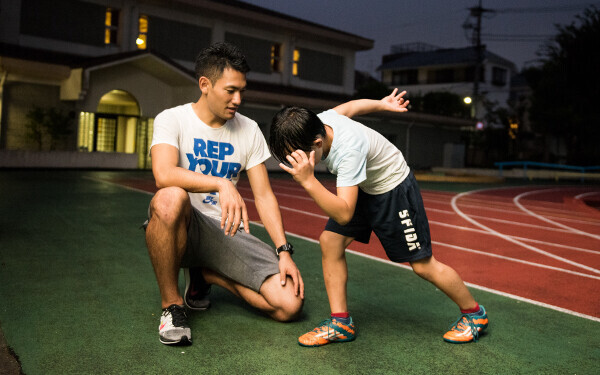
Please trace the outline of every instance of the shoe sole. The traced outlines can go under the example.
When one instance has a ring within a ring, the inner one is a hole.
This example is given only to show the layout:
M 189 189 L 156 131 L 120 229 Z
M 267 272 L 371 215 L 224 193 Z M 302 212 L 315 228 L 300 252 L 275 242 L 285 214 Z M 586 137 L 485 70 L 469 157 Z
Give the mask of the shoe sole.
M 207 300 L 206 305 L 201 307 L 192 306 L 189 304 L 187 299 L 189 288 L 191 284 L 191 280 L 189 272 L 189 268 L 184 268 L 184 274 L 186 285 L 184 293 L 184 303 L 187 308 L 194 311 L 203 311 L 207 310 L 210 306 L 210 301 Z
M 340 343 L 354 341 L 356 337 L 350 337 L 352 338 L 341 339 L 330 341 L 324 344 L 320 344 L 310 345 L 304 344 L 298 341 L 298 343 L 300 346 L 307 347 L 318 347 L 330 344 Z
M 159 336 L 159 341 L 163 344 L 167 345 L 171 345 L 175 346 L 178 345 L 185 346 L 190 345 L 193 343 L 192 342 L 187 336 L 183 336 L 179 341 L 173 341 L 163 340 L 163 338 Z

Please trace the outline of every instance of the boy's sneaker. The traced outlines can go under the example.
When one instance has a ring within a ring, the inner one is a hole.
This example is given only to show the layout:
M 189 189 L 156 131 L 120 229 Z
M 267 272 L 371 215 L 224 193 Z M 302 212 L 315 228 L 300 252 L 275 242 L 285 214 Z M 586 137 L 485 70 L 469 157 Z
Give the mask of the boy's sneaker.
M 192 310 L 207 310 L 210 306 L 210 301 L 207 296 L 210 294 L 211 286 L 207 284 L 202 275 L 202 269 L 198 267 L 199 268 L 184 268 L 184 273 L 186 284 L 184 295 L 184 302 L 187 307 Z
M 349 324 L 345 324 L 334 318 L 328 319 L 322 322 L 313 330 L 299 337 L 298 342 L 301 346 L 310 347 L 322 346 L 331 342 L 345 342 L 354 340 L 356 336 L 356 331 L 354 323 L 351 317 Z
M 187 317 L 184 306 L 173 304 L 163 310 L 161 317 L 159 329 L 159 339 L 161 343 L 169 345 L 175 345 L 177 344 L 188 345 L 192 343 L 191 330 L 187 322 Z
M 486 311 L 484 307 L 480 305 L 480 310 L 478 313 L 470 314 L 464 314 L 451 326 L 449 331 L 443 336 L 444 340 L 451 343 L 467 343 L 472 341 L 477 342 L 481 333 L 481 332 L 487 328 L 488 324 L 488 319 Z

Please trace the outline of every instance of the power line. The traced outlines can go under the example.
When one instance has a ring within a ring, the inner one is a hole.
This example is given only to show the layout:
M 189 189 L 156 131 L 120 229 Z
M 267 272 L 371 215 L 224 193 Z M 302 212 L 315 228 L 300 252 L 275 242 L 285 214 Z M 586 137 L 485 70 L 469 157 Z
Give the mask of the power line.
M 573 4 L 560 6 L 548 7 L 534 7 L 514 8 L 510 8 L 496 9 L 492 12 L 499 13 L 542 13 L 565 12 L 577 11 L 589 6 L 600 5 L 600 2 L 587 2 L 589 3 Z

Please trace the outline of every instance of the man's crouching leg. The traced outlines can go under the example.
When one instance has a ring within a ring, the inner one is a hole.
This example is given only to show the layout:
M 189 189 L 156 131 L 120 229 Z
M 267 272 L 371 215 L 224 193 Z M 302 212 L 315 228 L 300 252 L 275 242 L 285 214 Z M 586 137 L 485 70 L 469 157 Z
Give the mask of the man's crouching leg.
M 280 275 L 276 274 L 269 276 L 261 285 L 259 293 L 219 274 L 206 268 L 203 272 L 205 279 L 208 283 L 218 285 L 228 290 L 248 303 L 255 308 L 262 311 L 275 320 L 283 322 L 291 321 L 297 318 L 300 314 L 303 304 L 303 299 L 295 294 L 295 289 L 291 277 L 288 277 L 285 285 L 281 285 L 280 280 Z

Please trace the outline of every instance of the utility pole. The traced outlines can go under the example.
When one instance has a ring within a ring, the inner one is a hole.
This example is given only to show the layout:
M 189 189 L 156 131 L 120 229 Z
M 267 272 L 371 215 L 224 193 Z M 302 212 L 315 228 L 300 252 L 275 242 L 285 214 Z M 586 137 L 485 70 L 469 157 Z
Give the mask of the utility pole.
M 477 7 L 469 8 L 471 17 L 476 17 L 476 22 L 474 26 L 470 24 L 464 27 L 473 28 L 472 44 L 475 45 L 476 55 L 476 62 L 474 75 L 473 94 L 473 99 L 471 111 L 471 116 L 476 119 L 477 115 L 477 108 L 480 102 L 479 87 L 483 72 L 482 71 L 485 46 L 481 44 L 482 19 L 482 15 L 487 12 L 494 12 L 490 9 L 484 9 L 482 6 L 482 0 L 479 0 Z

